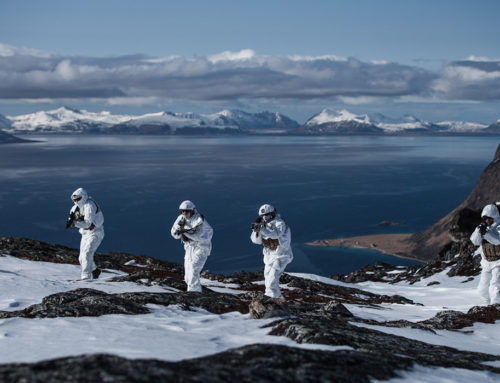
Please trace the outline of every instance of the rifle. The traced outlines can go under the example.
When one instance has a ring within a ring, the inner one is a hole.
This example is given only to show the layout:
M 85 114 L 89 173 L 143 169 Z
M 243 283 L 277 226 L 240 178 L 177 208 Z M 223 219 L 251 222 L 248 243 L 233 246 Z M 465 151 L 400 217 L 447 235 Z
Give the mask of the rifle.
M 262 217 L 259 216 L 255 221 L 256 222 L 252 222 L 251 225 L 252 230 L 259 230 L 265 226 L 265 222 L 263 221 Z
M 180 228 L 176 230 L 174 234 L 179 235 L 183 235 L 184 233 L 193 234 L 202 226 L 203 222 L 198 225 L 194 227 L 189 229 L 185 229 L 184 226 L 186 225 L 186 221 L 183 216 L 183 218 L 178 222 L 178 224 Z
M 83 220 L 83 218 L 80 213 L 80 212 L 78 205 L 74 211 L 71 211 L 66 223 L 66 229 L 68 229 L 74 227 L 74 225 L 75 221 L 79 221 Z

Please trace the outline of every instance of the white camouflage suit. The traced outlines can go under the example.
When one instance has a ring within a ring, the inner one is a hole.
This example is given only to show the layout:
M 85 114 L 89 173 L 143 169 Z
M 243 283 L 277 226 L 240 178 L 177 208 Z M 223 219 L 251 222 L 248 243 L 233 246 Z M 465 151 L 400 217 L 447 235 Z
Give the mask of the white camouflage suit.
M 182 214 L 178 216 L 171 229 L 171 234 L 173 238 L 182 240 L 185 249 L 184 266 L 185 272 L 184 279 L 187 285 L 187 291 L 202 292 L 202 287 L 200 281 L 200 274 L 207 259 L 211 252 L 212 245 L 211 241 L 213 234 L 213 229 L 204 218 L 195 209 L 193 217 L 185 218 Z M 191 231 L 181 234 L 177 233 L 182 229 Z M 185 220 L 184 227 L 178 224 Z
M 475 245 L 481 247 L 477 250 L 481 255 L 481 268 L 482 268 L 480 280 L 478 287 L 478 292 L 486 304 L 500 304 L 500 260 L 489 262 L 485 257 L 483 250 L 482 243 L 483 239 L 494 245 L 500 245 L 500 215 L 497 206 L 492 204 L 484 207 L 480 217 L 488 216 L 494 219 L 494 223 L 487 227 L 487 232 L 483 236 L 480 234 L 479 227 L 474 231 L 470 238 L 471 242 Z
M 270 239 L 276 239 L 280 242 L 275 251 L 263 245 L 263 259 L 265 266 L 264 272 L 265 282 L 265 295 L 272 298 L 284 298 L 279 287 L 279 280 L 286 267 L 293 259 L 293 254 L 291 248 L 291 232 L 286 222 L 282 219 L 280 215 L 276 213 L 276 217 L 272 221 L 268 222 L 261 228 L 259 232 L 252 231 L 250 238 L 254 244 L 264 245 L 263 240 Z
M 75 227 L 79 228 L 81 237 L 79 261 L 81 266 L 81 279 L 88 280 L 92 280 L 92 271 L 96 270 L 96 265 L 94 261 L 94 254 L 104 238 L 104 217 L 102 212 L 94 200 L 91 199 L 83 188 L 79 188 L 73 193 L 71 197 L 75 204 L 71 209 L 70 214 L 79 208 L 80 215 L 83 219 L 74 222 Z M 80 201 L 74 201 L 75 197 L 81 197 Z

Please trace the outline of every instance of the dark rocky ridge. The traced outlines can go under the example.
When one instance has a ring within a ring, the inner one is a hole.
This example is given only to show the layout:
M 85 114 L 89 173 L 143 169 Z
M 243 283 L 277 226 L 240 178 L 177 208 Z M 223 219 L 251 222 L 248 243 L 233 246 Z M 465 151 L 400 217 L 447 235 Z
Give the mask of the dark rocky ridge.
M 0 144 L 16 143 L 29 142 L 31 142 L 30 141 L 22 139 L 5 132 L 0 129 Z
M 385 380 L 396 377 L 398 371 L 411 369 L 415 361 L 402 355 L 375 354 L 371 352 L 343 350 L 332 352 L 328 351 L 308 350 L 268 344 L 255 344 L 227 351 L 206 357 L 182 361 L 176 363 L 153 360 L 131 360 L 111 355 L 97 354 L 58 359 L 31 364 L 22 364 L 0 365 L 0 379 L 7 382 L 38 382 L 42 383 L 65 382 L 157 382 L 204 382 L 208 383 L 229 382 L 246 382 L 250 383 L 273 382 L 300 382 L 309 383 L 328 382 L 351 383 L 369 383 L 372 379 Z M 445 362 L 450 367 L 468 368 L 496 372 L 500 370 L 480 364 L 484 355 L 471 353 L 455 355 L 456 359 Z M 438 349 L 431 349 L 426 357 L 431 357 Z
M 400 296 L 377 295 L 360 289 L 326 284 L 285 274 L 280 282 L 293 289 L 283 291 L 287 301 L 283 303 L 263 298 L 263 286 L 251 283 L 263 279 L 262 272 L 239 272 L 226 276 L 204 272 L 204 278 L 239 285 L 235 290 L 246 290 L 237 295 L 221 293 L 205 288 L 203 293 L 187 293 L 182 279 L 183 267 L 177 264 L 154 259 L 146 256 L 121 253 L 104 253 L 96 255 L 96 263 L 102 268 L 122 270 L 130 275 L 113 278 L 117 282 L 126 280 L 148 285 L 157 284 L 171 288 L 169 292 L 161 293 L 142 292 L 110 294 L 92 289 L 81 289 L 50 295 L 40 303 L 18 311 L 0 312 L 0 318 L 18 317 L 33 318 L 67 316 L 96 316 L 116 313 L 135 315 L 149 312 L 146 304 L 179 305 L 188 311 L 194 305 L 216 314 L 233 311 L 250 312 L 253 317 L 265 318 L 282 316 L 268 326 L 270 334 L 286 336 L 300 343 L 304 343 L 351 347 L 353 350 L 326 351 L 297 349 L 283 346 L 257 344 L 226 351 L 215 355 L 173 363 L 151 360 L 129 360 L 110 355 L 87 355 L 29 364 L 16 364 L 0 365 L 0 381 L 67 382 L 107 381 L 114 382 L 134 381 L 219 382 L 223 381 L 266 382 L 316 382 L 321 381 L 368 382 L 373 378 L 383 380 L 396 376 L 398 370 L 409 370 L 415 365 L 450 367 L 491 371 L 500 374 L 500 369 L 481 364 L 486 361 L 499 361 L 500 357 L 480 353 L 461 351 L 449 347 L 437 346 L 357 326 L 356 322 L 389 327 L 412 327 L 424 329 L 459 329 L 477 322 L 491 323 L 500 319 L 500 305 L 471 308 L 468 313 L 445 311 L 428 320 L 417 323 L 402 321 L 378 322 L 355 317 L 342 303 L 348 303 L 373 307 L 385 302 L 405 304 L 419 304 Z M 0 238 L 0 254 L 15 256 L 27 260 L 77 264 L 78 250 L 21 238 Z M 371 270 L 388 270 L 388 266 L 379 263 Z M 438 269 L 431 263 L 423 267 L 430 273 Z M 124 264 L 134 259 L 141 267 Z M 365 269 L 365 277 L 376 274 Z M 406 281 L 415 277 L 408 273 Z M 405 278 L 399 273 L 399 280 Z
M 435 258 L 437 253 L 448 258 L 458 253 L 471 255 L 473 248 L 469 240 L 469 237 L 474 229 L 480 222 L 480 212 L 485 205 L 500 201 L 500 145 L 499 145 L 494 156 L 493 160 L 486 168 L 480 176 L 473 190 L 466 200 L 451 212 L 433 225 L 424 231 L 413 235 L 410 240 L 414 247 L 411 255 L 419 259 L 428 260 Z

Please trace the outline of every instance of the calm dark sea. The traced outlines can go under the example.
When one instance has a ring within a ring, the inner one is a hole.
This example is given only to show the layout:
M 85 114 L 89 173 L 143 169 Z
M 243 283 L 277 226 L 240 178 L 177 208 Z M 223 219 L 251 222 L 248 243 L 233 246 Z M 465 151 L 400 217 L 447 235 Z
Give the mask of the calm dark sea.
M 291 226 L 295 260 L 286 270 L 324 275 L 348 272 L 379 260 L 404 265 L 413 263 L 371 251 L 311 247 L 303 245 L 305 241 L 378 233 L 398 233 L 422 230 L 460 204 L 470 192 L 481 172 L 492 159 L 499 141 L 498 137 L 214 137 L 208 138 L 152 136 L 38 136 L 39 143 L 0 146 L 0 235 L 26 237 L 78 247 L 80 234 L 63 229 L 72 202 L 69 197 L 73 190 L 82 185 L 98 201 L 105 215 L 105 238 L 100 251 L 128 251 L 182 263 L 183 247 L 170 236 L 170 228 L 178 212 L 178 204 L 185 199 L 192 199 L 214 228 L 213 251 L 206 265 L 211 272 L 229 273 L 240 269 L 255 270 L 263 267 L 261 248 L 249 242 L 250 224 L 256 217 L 258 207 L 264 203 L 272 203 Z M 400 226 L 382 227 L 377 224 L 383 220 L 402 222 Z

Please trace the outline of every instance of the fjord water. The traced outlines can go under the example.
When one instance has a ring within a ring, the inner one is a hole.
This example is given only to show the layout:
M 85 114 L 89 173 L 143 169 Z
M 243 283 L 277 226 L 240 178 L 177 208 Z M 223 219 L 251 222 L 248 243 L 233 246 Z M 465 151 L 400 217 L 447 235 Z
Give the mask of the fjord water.
M 84 186 L 100 205 L 105 215 L 105 238 L 99 251 L 124 251 L 179 262 L 183 259 L 182 245 L 170 237 L 170 228 L 177 215 L 179 202 L 186 199 L 194 201 L 214 229 L 213 250 L 205 268 L 213 272 L 228 273 L 238 270 L 256 270 L 263 267 L 261 248 L 249 242 L 250 224 L 256 217 L 258 207 L 265 202 L 273 204 L 291 226 L 295 260 L 286 270 L 327 275 L 348 272 L 379 260 L 400 265 L 415 263 L 368 250 L 311 247 L 303 244 L 307 241 L 379 233 L 403 233 L 421 231 L 460 204 L 470 192 L 482 171 L 492 159 L 499 141 L 497 137 L 365 137 L 353 136 L 331 137 L 192 137 L 142 136 L 28 136 L 38 143 L 3 145 L 0 150 L 0 236 L 26 237 L 78 248 L 80 235 L 74 229 L 65 231 L 64 224 L 71 205 L 70 195 L 77 187 Z M 382 220 L 402 223 L 398 226 L 378 226 Z

